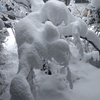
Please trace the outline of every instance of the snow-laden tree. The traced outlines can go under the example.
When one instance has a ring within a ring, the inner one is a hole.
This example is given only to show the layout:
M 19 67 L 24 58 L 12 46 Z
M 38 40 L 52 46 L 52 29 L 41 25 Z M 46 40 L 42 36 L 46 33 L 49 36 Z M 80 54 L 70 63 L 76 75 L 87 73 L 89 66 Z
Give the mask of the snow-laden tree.
M 19 63 L 19 69 L 17 75 L 12 79 L 10 89 L 11 96 L 11 100 L 40 100 L 41 96 L 39 93 L 37 97 L 37 90 L 35 86 L 35 82 L 34 80 L 36 76 L 34 70 L 37 69 L 42 69 L 44 63 L 46 63 L 47 71 L 49 70 L 47 69 L 52 69 L 52 65 L 54 67 L 59 65 L 62 68 L 57 68 L 57 71 L 53 72 L 51 71 L 52 74 L 54 74 L 54 79 L 57 79 L 58 83 L 59 82 L 59 78 L 55 78 L 56 77 L 55 73 L 57 72 L 59 74 L 64 74 L 65 76 L 65 82 L 63 79 L 64 85 L 66 82 L 67 87 L 65 88 L 70 89 L 68 88 L 73 89 L 73 83 L 72 76 L 69 64 L 69 62 L 72 58 L 72 54 L 68 42 L 65 37 L 73 36 L 74 40 L 74 44 L 77 48 L 79 51 L 79 59 L 82 59 L 84 55 L 84 52 L 82 43 L 80 39 L 80 37 L 84 38 L 93 43 L 96 48 L 100 51 L 100 44 L 97 44 L 97 42 L 100 42 L 99 38 L 95 35 L 92 31 L 88 30 L 87 25 L 80 19 L 73 17 L 70 12 L 66 6 L 63 2 L 50 0 L 45 3 L 41 0 L 40 0 L 41 2 L 33 0 L 33 4 L 35 3 L 36 8 L 32 7 L 32 12 L 18 22 L 15 26 L 15 36 L 18 47 Z M 59 84 L 57 88 L 60 91 L 64 90 L 64 87 L 59 87 Z M 58 100 L 61 100 L 61 93 Z M 62 97 L 63 100 L 66 100 L 66 98 Z M 44 100 L 46 99 L 44 95 Z M 48 91 L 52 92 L 49 90 L 48 90 Z M 53 81 L 56 83 L 54 80 Z M 50 99 L 49 97 L 48 100 Z

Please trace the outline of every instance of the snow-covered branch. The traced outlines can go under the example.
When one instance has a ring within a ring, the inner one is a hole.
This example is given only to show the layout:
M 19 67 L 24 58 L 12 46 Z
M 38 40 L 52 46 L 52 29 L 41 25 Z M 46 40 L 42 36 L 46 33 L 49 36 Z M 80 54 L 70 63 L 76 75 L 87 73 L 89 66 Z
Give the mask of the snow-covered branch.
M 81 38 L 86 40 L 95 47 L 96 50 L 99 51 L 100 54 L 100 46 L 99 42 L 100 44 L 100 39 L 93 31 L 89 30 L 88 29 L 86 36 L 84 36 L 80 35 Z M 69 34 L 64 37 L 68 38 L 66 37 L 73 37 L 71 36 L 73 35 Z

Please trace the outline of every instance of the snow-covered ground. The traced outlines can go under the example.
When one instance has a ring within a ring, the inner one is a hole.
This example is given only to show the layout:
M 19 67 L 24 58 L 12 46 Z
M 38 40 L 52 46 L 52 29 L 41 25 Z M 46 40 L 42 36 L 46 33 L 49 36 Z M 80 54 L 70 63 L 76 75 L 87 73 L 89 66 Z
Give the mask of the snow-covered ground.
M 78 80 L 74 83 L 74 87 L 72 91 L 73 91 L 72 99 L 70 99 L 73 100 L 73 99 L 76 100 L 100 100 L 100 94 L 99 96 L 100 90 L 99 86 L 100 82 L 100 78 L 99 80 L 100 73 L 100 69 L 98 69 L 95 67 L 87 63 L 82 62 L 78 62 L 75 64 L 71 64 L 71 69 L 75 72 L 79 74 L 80 78 L 80 80 Z
M 68 82 L 65 81 L 65 76 L 62 74 L 57 73 L 52 75 L 48 75 L 44 74 L 40 71 L 39 70 L 35 70 L 36 78 L 36 84 L 37 96 L 37 100 L 100 100 L 100 94 L 99 96 L 100 90 L 100 69 L 98 69 L 95 67 L 89 64 L 82 61 L 75 60 L 71 62 L 70 62 L 69 66 L 72 73 L 72 78 L 74 87 L 73 90 L 69 89 Z M 2 53 L 5 61 L 5 65 L 0 65 L 0 72 L 1 70 L 5 77 L 5 81 L 7 85 L 7 86 L 3 94 L 4 95 L 0 95 L 0 99 L 3 100 L 8 100 L 10 99 L 9 88 L 11 80 L 16 74 L 16 73 L 18 69 L 18 63 L 17 48 L 13 35 L 14 34 L 10 34 L 10 35 L 8 38 L 8 40 L 4 46 L 5 48 Z

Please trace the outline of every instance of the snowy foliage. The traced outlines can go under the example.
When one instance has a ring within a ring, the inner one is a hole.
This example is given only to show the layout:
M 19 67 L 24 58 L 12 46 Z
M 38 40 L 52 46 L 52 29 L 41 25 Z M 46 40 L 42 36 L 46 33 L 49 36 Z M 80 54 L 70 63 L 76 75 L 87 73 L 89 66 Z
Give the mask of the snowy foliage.
M 30 77 L 30 70 L 31 72 L 34 68 L 38 68 L 41 69 L 43 64 L 42 62 L 42 58 L 43 58 L 48 61 L 49 60 L 51 61 L 53 57 L 57 63 L 67 67 L 69 63 L 70 53 L 69 47 L 67 41 L 63 40 L 65 39 L 60 39 L 60 34 L 57 27 L 54 25 L 60 25 L 64 20 L 65 25 L 67 25 L 71 20 L 68 14 L 70 13 L 68 12 L 70 11 L 66 10 L 66 6 L 62 3 L 58 1 L 52 2 L 54 1 L 48 1 L 39 12 L 34 12 L 30 14 L 19 22 L 20 23 L 16 24 L 15 31 L 16 35 L 16 39 L 18 47 L 19 61 L 19 69 L 17 78 L 20 74 L 21 75 L 26 78 L 29 77 Z M 23 91 L 23 89 L 19 90 L 19 88 L 16 88 L 14 84 L 16 84 L 15 83 L 16 77 L 12 80 L 11 85 L 11 90 L 12 100 L 15 100 L 13 99 L 17 97 L 15 96 L 14 96 L 13 92 L 15 88 L 18 90 L 15 91 Z M 32 78 L 31 76 L 31 80 L 28 80 L 29 84 L 30 84 L 31 90 L 30 90 L 32 93 L 33 86 L 31 83 Z M 72 85 L 71 80 L 68 80 L 70 85 L 71 90 L 73 88 Z M 55 11 L 58 15 L 54 17 L 55 13 Z M 71 79 L 70 77 L 68 73 L 69 79 Z M 58 20 L 54 19 L 57 17 Z M 44 18 L 41 18 L 41 14 L 42 16 Z M 59 11 L 61 11 L 60 13 L 59 15 Z M 21 98 L 20 94 L 19 97 L 20 98 Z M 61 16 L 64 15 L 66 16 Z M 23 85 L 23 80 L 22 83 Z M 13 86 L 14 88 L 12 88 Z M 47 8 L 49 9 L 46 9 Z M 69 19 L 66 19 L 67 18 Z M 50 21 L 52 22 L 49 22 Z M 27 94 L 28 96 L 28 93 Z
M 11 99 L 12 100 L 40 100 L 42 96 L 42 99 L 45 100 L 49 99 L 56 100 L 54 99 L 61 100 L 65 100 L 69 98 L 68 94 L 67 96 L 63 95 L 63 90 L 67 93 L 74 87 L 73 84 L 79 77 L 75 73 L 76 77 L 72 76 L 74 75 L 70 68 L 69 63 L 70 61 L 75 60 L 75 59 L 72 52 L 71 43 L 65 39 L 65 37 L 72 36 L 74 42 L 72 43 L 77 49 L 75 48 L 73 49 L 79 52 L 73 52 L 78 56 L 78 60 L 83 58 L 84 60 L 84 52 L 82 43 L 80 37 L 82 37 L 88 40 L 88 41 L 92 41 L 96 47 L 100 50 L 100 45 L 96 43 L 100 41 L 98 37 L 92 32 L 88 29 L 86 24 L 80 19 L 74 17 L 70 12 L 64 3 L 56 0 L 55 1 L 51 0 L 45 3 L 41 0 L 33 0 L 35 1 L 29 0 L 18 0 L 14 0 L 18 3 L 22 3 L 26 6 L 30 6 L 30 2 L 32 7 L 28 7 L 34 12 L 32 12 L 25 17 L 20 20 L 19 21 L 15 26 L 15 36 L 18 48 L 19 63 L 19 67 L 17 75 L 12 79 L 10 87 Z M 38 68 L 38 74 L 41 76 L 35 75 L 35 72 Z M 43 73 L 42 69 L 44 64 L 46 68 Z M 46 74 L 46 70 L 51 72 L 51 74 L 50 75 Z M 35 80 L 36 78 L 40 81 L 41 79 L 41 84 Z M 39 84 L 40 87 L 36 88 L 35 84 Z M 56 95 L 59 94 L 58 98 Z M 50 87 L 47 87 L 47 83 L 48 85 Z M 77 55 L 81 55 L 81 57 L 79 56 Z M 40 88 L 40 93 L 39 91 Z

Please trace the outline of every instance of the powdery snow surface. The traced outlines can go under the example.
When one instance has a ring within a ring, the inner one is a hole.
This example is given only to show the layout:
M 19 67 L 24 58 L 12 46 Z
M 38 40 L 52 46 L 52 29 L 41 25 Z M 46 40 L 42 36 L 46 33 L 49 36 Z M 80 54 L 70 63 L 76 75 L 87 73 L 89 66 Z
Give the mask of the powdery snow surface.
M 100 94 L 99 96 L 100 90 L 99 86 L 100 82 L 100 78 L 99 80 L 100 73 L 100 69 L 97 69 L 93 66 L 92 66 L 89 64 L 82 62 L 78 62 L 75 64 L 71 64 L 70 67 L 71 65 L 71 70 L 79 76 L 79 80 L 76 80 L 74 83 L 74 87 L 72 91 L 73 91 L 72 95 L 71 95 L 72 97 L 73 98 L 68 100 L 81 100 L 79 99 L 84 100 L 99 100 L 100 98 Z
M 76 63 L 70 63 L 69 67 L 70 67 L 72 74 L 72 78 L 74 86 L 73 90 L 70 90 L 68 84 L 69 83 L 64 80 L 65 78 L 66 77 L 62 74 L 50 75 L 51 76 L 45 75 L 42 73 L 41 75 L 41 72 L 37 71 L 36 70 L 36 74 L 37 84 L 36 84 L 38 89 L 37 90 L 38 99 L 36 100 L 67 100 L 65 99 L 70 100 L 99 100 L 100 98 L 100 94 L 99 96 L 100 90 L 100 86 L 99 88 L 100 80 L 99 78 L 100 74 L 100 69 L 98 69 L 91 65 L 87 63 L 85 63 L 81 61 L 76 61 Z

